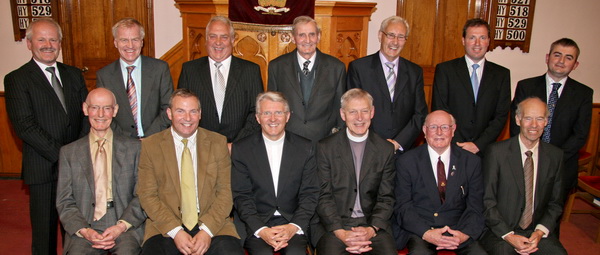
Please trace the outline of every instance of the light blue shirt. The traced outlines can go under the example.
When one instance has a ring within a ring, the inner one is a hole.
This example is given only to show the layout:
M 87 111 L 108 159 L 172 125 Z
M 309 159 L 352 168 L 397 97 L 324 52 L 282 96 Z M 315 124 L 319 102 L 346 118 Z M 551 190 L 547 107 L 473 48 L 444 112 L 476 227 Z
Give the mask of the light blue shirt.
M 137 116 L 138 121 L 137 125 L 138 135 L 140 137 L 144 137 L 144 133 L 142 123 L 142 117 L 141 90 L 142 82 L 141 78 L 142 74 L 141 57 L 138 57 L 133 64 L 135 67 L 131 75 L 132 75 L 136 90 L 137 103 L 138 107 Z M 121 70 L 123 76 L 124 86 L 127 92 L 128 71 L 126 67 L 131 66 L 121 59 L 119 59 Z M 121 109 L 128 109 L 131 111 L 131 107 L 127 108 L 123 108 L 125 107 L 121 105 Z

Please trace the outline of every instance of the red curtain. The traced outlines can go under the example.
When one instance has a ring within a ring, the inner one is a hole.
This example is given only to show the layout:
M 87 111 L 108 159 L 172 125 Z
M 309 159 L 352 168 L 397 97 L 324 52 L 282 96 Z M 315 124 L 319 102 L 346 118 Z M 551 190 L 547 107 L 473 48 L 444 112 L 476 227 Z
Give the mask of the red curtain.
M 229 17 L 232 21 L 236 21 L 249 23 L 268 24 L 274 25 L 283 24 L 292 24 L 294 19 L 299 16 L 306 15 L 314 18 L 314 12 L 315 0 L 229 0 Z

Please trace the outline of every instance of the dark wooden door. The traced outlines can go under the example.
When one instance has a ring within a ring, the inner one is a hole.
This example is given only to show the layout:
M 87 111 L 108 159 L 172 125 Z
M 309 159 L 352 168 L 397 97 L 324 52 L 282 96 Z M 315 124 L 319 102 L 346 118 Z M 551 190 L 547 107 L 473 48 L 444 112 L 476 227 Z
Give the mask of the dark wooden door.
M 60 16 L 59 21 L 63 30 L 63 38 L 62 49 L 64 63 L 78 67 L 83 71 L 88 89 L 95 88 L 96 80 L 96 71 L 119 58 L 118 52 L 114 45 L 111 28 L 113 24 L 121 18 L 130 17 L 138 19 L 145 26 L 145 36 L 142 54 L 148 56 L 154 56 L 154 41 L 152 0 L 60 0 L 59 5 Z

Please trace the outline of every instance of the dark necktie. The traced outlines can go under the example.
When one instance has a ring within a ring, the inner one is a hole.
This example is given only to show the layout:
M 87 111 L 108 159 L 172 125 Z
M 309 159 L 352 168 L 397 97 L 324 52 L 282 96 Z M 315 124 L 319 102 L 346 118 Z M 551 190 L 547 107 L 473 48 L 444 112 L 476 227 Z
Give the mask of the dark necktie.
M 135 68 L 135 66 L 127 66 L 128 75 L 127 86 L 127 93 L 133 117 L 136 129 L 137 131 L 138 127 L 138 111 L 137 94 L 135 85 L 134 81 L 132 77 L 132 73 Z
M 66 112 L 66 107 L 64 95 L 62 86 L 56 75 L 55 71 L 55 67 L 47 67 L 45 70 L 51 73 L 51 84 L 63 108 Z
M 439 194 L 441 202 L 444 203 L 445 201 L 446 181 L 447 183 L 446 177 L 444 164 L 441 160 L 441 155 L 438 159 L 437 167 L 438 187 Z
M 311 62 L 312 61 L 308 60 L 303 63 L 303 67 L 302 71 L 304 75 L 308 75 L 309 74 L 309 70 L 308 67 Z
M 552 83 L 552 90 L 550 94 L 550 96 L 548 100 L 548 112 L 549 110 L 548 122 L 544 129 L 542 140 L 544 142 L 549 143 L 551 139 L 551 128 L 553 120 L 553 115 L 557 101 L 558 101 L 558 90 L 562 84 L 558 83 Z
M 525 192 L 525 207 L 519 222 L 519 226 L 523 229 L 525 229 L 532 223 L 533 207 L 533 167 L 532 151 L 528 151 L 524 153 L 527 157 L 524 164 L 524 170 Z

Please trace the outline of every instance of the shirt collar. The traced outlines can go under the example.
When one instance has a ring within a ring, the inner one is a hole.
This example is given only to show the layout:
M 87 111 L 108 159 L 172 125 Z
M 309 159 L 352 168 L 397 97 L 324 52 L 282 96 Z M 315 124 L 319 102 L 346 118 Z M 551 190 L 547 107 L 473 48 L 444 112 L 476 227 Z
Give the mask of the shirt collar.
M 171 133 L 174 140 L 176 144 L 178 143 L 182 144 L 182 139 L 185 139 L 181 136 L 171 127 Z M 192 147 L 195 146 L 196 142 L 196 138 L 198 131 L 197 129 L 191 136 L 187 138 L 188 140 L 188 147 Z
M 537 155 L 539 145 L 541 141 L 539 138 L 536 144 L 535 144 L 533 148 L 530 149 L 526 147 L 522 141 L 521 135 L 519 133 L 518 137 L 520 149 L 522 154 L 523 154 L 527 151 L 532 151 L 533 154 Z
M 226 67 L 230 66 L 230 64 L 232 60 L 232 56 L 231 55 L 225 59 L 224 60 L 220 62 L 224 67 Z M 209 64 L 214 67 L 214 65 L 216 62 L 216 61 L 209 57 L 208 56 Z
M 130 65 L 131 64 L 126 63 L 123 59 L 119 58 L 119 63 L 120 61 L 121 68 L 127 70 L 125 69 L 129 66 L 135 66 L 137 70 L 139 66 L 140 68 L 141 66 L 141 54 L 134 62 L 134 63 Z
M 268 138 L 261 132 L 261 133 L 263 137 L 264 142 L 265 140 L 265 144 L 272 145 L 281 145 L 284 141 L 285 135 L 285 131 L 284 134 L 278 139 L 273 141 Z
M 52 65 L 47 65 L 38 61 L 34 58 L 33 59 L 38 66 L 39 66 L 44 72 L 47 67 L 55 67 L 56 72 L 58 72 L 57 64 L 56 60 Z

